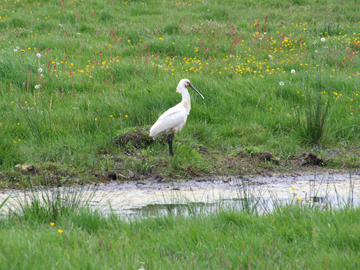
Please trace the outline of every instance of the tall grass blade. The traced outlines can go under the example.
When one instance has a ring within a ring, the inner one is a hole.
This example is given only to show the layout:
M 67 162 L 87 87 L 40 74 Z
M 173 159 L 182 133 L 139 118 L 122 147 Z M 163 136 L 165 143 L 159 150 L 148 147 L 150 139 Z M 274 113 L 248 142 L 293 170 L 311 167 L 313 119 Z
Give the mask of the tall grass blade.
M 9 199 L 10 199 L 11 195 L 11 193 L 0 205 L 0 210 L 1 210 L 3 206 L 4 208 L 4 206 Z

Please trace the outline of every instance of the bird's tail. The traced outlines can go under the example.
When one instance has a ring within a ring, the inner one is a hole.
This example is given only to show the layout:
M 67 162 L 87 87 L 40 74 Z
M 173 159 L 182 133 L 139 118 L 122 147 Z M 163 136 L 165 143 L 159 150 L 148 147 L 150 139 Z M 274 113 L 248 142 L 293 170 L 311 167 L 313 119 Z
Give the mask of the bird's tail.
M 150 134 L 149 134 L 152 138 L 153 136 L 154 141 L 158 136 L 160 134 L 157 134 L 157 130 L 158 130 L 156 123 L 157 124 L 156 122 L 151 128 L 150 130 Z

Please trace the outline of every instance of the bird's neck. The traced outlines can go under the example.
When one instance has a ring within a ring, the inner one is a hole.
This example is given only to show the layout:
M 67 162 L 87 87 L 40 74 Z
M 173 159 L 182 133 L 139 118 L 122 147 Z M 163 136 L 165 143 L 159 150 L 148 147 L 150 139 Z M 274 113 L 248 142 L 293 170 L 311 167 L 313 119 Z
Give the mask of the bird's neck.
M 182 91 L 182 103 L 185 108 L 187 112 L 187 114 L 189 114 L 191 106 L 190 100 L 190 96 L 187 90 L 186 91 Z
M 186 88 L 186 91 L 182 91 L 182 101 L 186 101 L 190 103 L 190 96 Z

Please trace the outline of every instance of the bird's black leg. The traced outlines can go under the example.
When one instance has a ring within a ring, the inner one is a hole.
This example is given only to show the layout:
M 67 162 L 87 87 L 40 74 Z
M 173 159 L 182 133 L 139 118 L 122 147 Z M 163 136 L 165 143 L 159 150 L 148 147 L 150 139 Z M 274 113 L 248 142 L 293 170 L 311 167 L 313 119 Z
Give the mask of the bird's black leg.
M 169 151 L 170 156 L 173 156 L 174 155 L 172 146 L 174 137 L 174 133 L 172 133 L 168 135 Z

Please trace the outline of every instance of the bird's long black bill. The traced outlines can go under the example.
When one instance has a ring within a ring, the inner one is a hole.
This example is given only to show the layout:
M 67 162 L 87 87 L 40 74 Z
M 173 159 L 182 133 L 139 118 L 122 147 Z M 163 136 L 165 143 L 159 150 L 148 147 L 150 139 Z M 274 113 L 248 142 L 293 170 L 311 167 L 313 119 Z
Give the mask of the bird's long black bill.
M 206 99 L 193 87 L 190 83 L 189 85 L 190 87 L 199 94 L 202 98 L 202 99 Z

